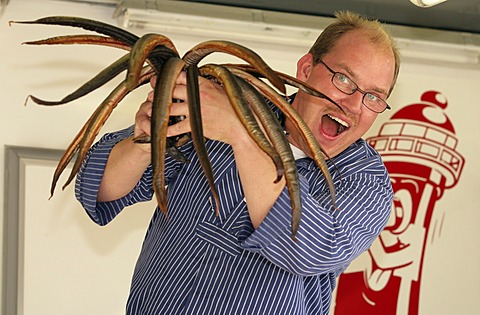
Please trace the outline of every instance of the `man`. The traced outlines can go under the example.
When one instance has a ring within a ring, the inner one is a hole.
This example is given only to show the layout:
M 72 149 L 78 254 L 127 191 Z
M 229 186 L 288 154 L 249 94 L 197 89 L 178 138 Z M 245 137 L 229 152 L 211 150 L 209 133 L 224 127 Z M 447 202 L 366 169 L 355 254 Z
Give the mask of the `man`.
M 335 166 L 329 161 L 337 192 L 337 210 L 333 208 L 325 179 L 313 161 L 300 150 L 303 141 L 288 120 L 284 122 L 296 159 L 300 179 L 303 217 L 297 235 L 298 243 L 290 239 L 290 202 L 284 180 L 274 184 L 277 173 L 272 162 L 247 134 L 234 112 L 222 88 L 209 80 L 200 78 L 202 113 L 206 144 L 216 178 L 216 185 L 221 201 L 221 215 L 215 216 L 215 204 L 191 143 L 185 145 L 180 149 L 192 161 L 187 164 L 166 157 L 166 183 L 168 187 L 168 218 L 157 208 L 151 222 L 134 272 L 127 310 L 129 314 L 328 314 L 336 279 L 351 261 L 367 249 L 383 228 L 388 218 L 393 195 L 388 174 L 378 154 L 361 138 L 370 127 L 379 113 L 389 107 L 385 101 L 391 92 L 398 74 L 399 56 L 391 38 L 378 22 L 368 21 L 353 13 L 337 13 L 337 20 L 322 33 L 310 51 L 298 61 L 296 77 L 323 92 L 338 103 L 343 111 L 328 102 L 300 91 L 295 95 L 292 104 L 309 126 L 320 144 L 335 162 Z M 134 136 L 150 132 L 151 94 L 136 113 L 135 126 L 103 137 L 92 149 L 77 180 L 77 197 L 95 222 L 102 225 L 108 223 L 127 205 L 152 198 L 152 177 L 149 146 L 132 142 Z M 186 115 L 185 120 L 169 127 L 168 136 L 189 132 L 187 102 L 173 104 L 171 115 Z M 186 100 L 186 77 L 180 74 L 173 97 Z

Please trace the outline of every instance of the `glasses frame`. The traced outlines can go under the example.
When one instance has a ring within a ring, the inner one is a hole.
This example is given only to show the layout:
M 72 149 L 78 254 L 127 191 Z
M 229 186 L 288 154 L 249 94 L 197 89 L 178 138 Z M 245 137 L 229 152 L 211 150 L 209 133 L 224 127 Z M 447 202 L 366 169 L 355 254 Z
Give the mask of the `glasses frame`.
M 390 110 L 391 108 L 389 104 L 384 100 L 376 95 L 369 92 L 364 91 L 358 87 L 358 85 L 346 75 L 344 73 L 335 71 L 328 66 L 323 60 L 319 60 L 318 64 L 319 63 L 325 66 L 328 71 L 332 74 L 331 81 L 334 86 L 340 91 L 345 94 L 350 95 L 351 95 L 357 91 L 358 91 L 362 94 L 363 94 L 362 100 L 362 104 L 368 109 L 376 113 L 383 113 L 386 109 Z M 351 93 L 345 92 L 345 91 L 341 89 L 335 84 L 334 79 L 336 75 L 341 75 L 348 79 L 351 83 L 354 88 L 355 89 L 352 89 Z M 365 102 L 365 98 L 368 94 L 376 97 L 382 101 L 386 105 L 384 109 L 380 111 L 375 110 L 369 107 Z

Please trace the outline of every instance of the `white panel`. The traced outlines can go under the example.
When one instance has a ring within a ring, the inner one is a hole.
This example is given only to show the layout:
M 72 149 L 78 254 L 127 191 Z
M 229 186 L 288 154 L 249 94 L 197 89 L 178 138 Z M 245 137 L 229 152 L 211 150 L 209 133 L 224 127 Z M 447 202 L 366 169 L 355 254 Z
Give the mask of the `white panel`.
M 48 193 L 52 173 L 56 165 L 56 161 L 48 161 L 29 158 L 20 160 L 21 167 L 19 177 L 21 205 L 19 209 L 18 280 L 18 314 L 80 314 L 123 314 L 133 269 L 154 207 L 152 202 L 135 205 L 122 213 L 107 226 L 101 227 L 92 222 L 74 197 L 73 187 L 69 186 L 64 192 L 58 191 L 50 201 Z

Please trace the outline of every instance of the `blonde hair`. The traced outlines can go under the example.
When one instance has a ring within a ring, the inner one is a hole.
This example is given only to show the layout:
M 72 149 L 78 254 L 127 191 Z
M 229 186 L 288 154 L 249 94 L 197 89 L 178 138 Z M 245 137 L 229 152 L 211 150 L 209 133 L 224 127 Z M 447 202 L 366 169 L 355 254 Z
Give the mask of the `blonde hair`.
M 400 55 L 394 39 L 390 33 L 384 28 L 384 25 L 377 20 L 370 20 L 358 14 L 348 11 L 340 11 L 335 14 L 336 21 L 325 28 L 309 51 L 313 56 L 314 63 L 319 63 L 324 56 L 331 51 L 339 39 L 348 32 L 355 31 L 361 31 L 370 38 L 371 42 L 378 44 L 380 49 L 384 49 L 392 51 L 395 61 L 395 68 L 393 81 L 389 93 L 390 94 L 396 82 L 398 76 L 400 65 Z

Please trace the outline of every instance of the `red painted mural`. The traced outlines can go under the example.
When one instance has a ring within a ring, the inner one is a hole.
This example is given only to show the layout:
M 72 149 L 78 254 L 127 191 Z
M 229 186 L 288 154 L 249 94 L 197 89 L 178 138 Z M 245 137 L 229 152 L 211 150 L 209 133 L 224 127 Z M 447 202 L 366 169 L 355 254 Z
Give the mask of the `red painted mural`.
M 435 236 L 441 235 L 444 216 L 432 221 L 432 215 L 438 202 L 446 191 L 453 188 L 459 181 L 465 162 L 464 157 L 456 150 L 458 141 L 453 125 L 446 113 L 448 103 L 446 98 L 438 91 L 426 91 L 421 97 L 419 103 L 411 104 L 403 107 L 391 116 L 390 120 L 382 125 L 377 135 L 366 139 L 381 154 L 390 175 L 395 195 L 390 219 L 385 229 L 374 243 L 368 252 L 368 262 L 349 269 L 339 277 L 334 311 L 335 315 L 357 314 L 362 315 L 418 315 L 422 280 L 423 265 L 427 247 Z

